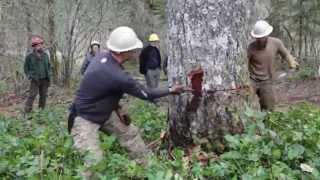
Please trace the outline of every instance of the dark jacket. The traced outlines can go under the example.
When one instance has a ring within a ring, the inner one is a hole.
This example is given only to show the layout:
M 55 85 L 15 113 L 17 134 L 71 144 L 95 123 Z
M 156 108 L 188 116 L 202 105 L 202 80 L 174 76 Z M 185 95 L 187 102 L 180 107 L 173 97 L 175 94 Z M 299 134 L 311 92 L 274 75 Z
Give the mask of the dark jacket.
M 148 69 L 152 69 L 161 68 L 161 58 L 160 53 L 157 47 L 156 47 L 149 45 L 142 50 L 139 58 L 140 60 L 140 73 L 142 74 L 146 74 Z
M 38 80 L 41 79 L 45 78 L 50 79 L 51 75 L 51 66 L 50 64 L 48 55 L 46 53 L 42 53 L 40 57 L 35 54 L 35 52 L 32 52 L 26 56 L 24 66 L 24 71 L 28 79 Z
M 93 122 L 101 125 L 105 123 L 106 120 L 108 120 L 113 110 L 117 108 L 120 100 L 124 93 L 146 100 L 152 101 L 157 98 L 164 96 L 169 95 L 169 90 L 150 90 L 145 88 L 131 77 L 128 73 L 124 72 L 121 65 L 112 57 L 110 53 L 105 54 L 101 54 L 94 59 L 91 63 L 86 72 L 81 82 L 74 101 L 74 109 L 77 115 L 83 118 Z
M 84 62 L 82 64 L 80 71 L 81 75 L 83 75 L 84 74 L 92 59 L 94 59 L 94 57 L 97 57 L 91 53 L 88 53 L 85 58 Z

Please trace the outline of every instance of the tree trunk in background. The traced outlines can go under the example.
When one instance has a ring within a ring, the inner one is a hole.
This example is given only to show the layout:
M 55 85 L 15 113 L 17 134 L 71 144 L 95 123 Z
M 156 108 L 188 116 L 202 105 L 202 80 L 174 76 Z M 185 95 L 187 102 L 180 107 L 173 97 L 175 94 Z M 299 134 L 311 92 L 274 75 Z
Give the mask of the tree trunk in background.
M 30 43 L 32 35 L 33 35 L 32 32 L 33 31 L 31 26 L 32 26 L 31 22 L 32 16 L 32 9 L 31 11 L 30 7 L 27 6 L 26 2 L 22 1 L 21 4 L 25 11 L 25 15 L 26 27 L 28 38 L 28 43 L 27 45 L 30 49 L 31 51 Z
M 175 80 L 186 85 L 191 85 L 188 73 L 196 67 L 201 66 L 204 73 L 202 87 L 208 89 L 225 89 L 234 88 L 240 86 L 249 85 L 246 51 L 248 43 L 249 32 L 254 22 L 258 19 L 250 19 L 258 17 L 253 12 L 256 5 L 256 1 L 245 0 L 203 1 L 178 0 L 167 2 L 169 27 L 168 38 L 169 70 L 169 84 L 173 84 Z M 222 140 L 223 136 L 227 133 L 241 133 L 243 129 L 241 115 L 244 111 L 246 105 L 257 104 L 249 89 L 244 88 L 239 91 L 224 91 L 213 93 L 203 93 L 185 94 L 178 97 L 174 97 L 170 100 L 169 119 L 169 126 L 170 138 L 173 144 L 185 147 L 196 144 L 211 144 L 210 148 L 217 149 Z
M 48 12 L 48 30 L 49 30 L 48 34 L 49 36 L 48 43 L 50 55 L 50 60 L 52 67 L 52 77 L 53 81 L 55 84 L 58 83 L 59 64 L 59 63 L 56 56 L 57 47 L 55 31 L 56 27 L 55 22 L 55 0 L 47 0 Z
M 304 35 L 304 44 L 305 52 L 304 57 L 308 58 L 308 47 L 309 49 L 308 44 L 308 37 L 309 33 L 307 32 L 310 32 L 309 27 L 308 20 L 309 19 L 305 18 L 305 22 L 304 31 L 305 32 Z
M 4 19 L 5 15 L 4 12 L 5 8 L 5 4 L 4 0 L 1 0 L 0 3 L 0 31 L 0 55 L 4 55 L 6 47 L 6 43 L 5 28 Z M 0 71 L 1 73 L 1 68 Z
M 299 57 L 300 59 L 302 55 L 302 51 L 303 35 L 303 20 L 304 16 L 303 14 L 303 10 L 301 9 L 299 13 L 300 13 L 299 18 Z M 301 0 L 299 2 L 301 8 L 303 5 L 303 0 Z
M 70 7 L 70 15 L 67 20 L 67 24 L 66 35 L 66 57 L 64 61 L 64 67 L 63 84 L 66 88 L 71 86 L 71 76 L 73 71 L 73 67 L 74 57 L 74 52 L 73 50 L 75 45 L 76 39 L 75 35 L 77 23 L 80 21 L 81 17 L 79 17 L 80 12 L 83 2 L 83 1 L 78 0 L 80 1 L 75 1 L 74 7 Z

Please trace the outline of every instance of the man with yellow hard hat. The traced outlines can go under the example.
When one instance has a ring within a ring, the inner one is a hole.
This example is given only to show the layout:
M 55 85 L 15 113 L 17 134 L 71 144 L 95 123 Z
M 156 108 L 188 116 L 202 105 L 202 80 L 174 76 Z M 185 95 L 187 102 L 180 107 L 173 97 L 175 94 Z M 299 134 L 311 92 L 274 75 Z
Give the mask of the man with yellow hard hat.
M 150 34 L 148 41 L 149 41 L 148 47 L 147 45 L 142 51 L 139 58 L 140 60 L 140 73 L 144 75 L 146 80 L 147 87 L 150 88 L 157 88 L 159 83 L 161 67 L 161 58 L 159 48 L 159 44 L 160 40 L 157 34 L 154 33 Z

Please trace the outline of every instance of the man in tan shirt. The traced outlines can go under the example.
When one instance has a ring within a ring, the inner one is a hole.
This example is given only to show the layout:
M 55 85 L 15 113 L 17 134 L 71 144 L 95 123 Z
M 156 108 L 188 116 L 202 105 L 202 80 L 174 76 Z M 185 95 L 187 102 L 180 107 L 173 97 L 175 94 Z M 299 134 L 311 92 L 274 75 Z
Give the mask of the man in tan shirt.
M 275 102 L 272 86 L 273 72 L 273 64 L 278 54 L 280 54 L 282 58 L 286 59 L 288 61 L 290 68 L 295 68 L 299 65 L 294 58 L 289 52 L 286 48 L 281 40 L 273 37 L 269 37 L 274 28 L 265 21 L 261 20 L 256 22 L 252 31 L 251 32 L 251 36 L 255 38 L 255 41 L 251 43 L 248 48 L 247 53 L 249 61 L 249 67 L 250 77 L 256 94 L 258 95 L 261 109 L 264 110 L 273 110 Z

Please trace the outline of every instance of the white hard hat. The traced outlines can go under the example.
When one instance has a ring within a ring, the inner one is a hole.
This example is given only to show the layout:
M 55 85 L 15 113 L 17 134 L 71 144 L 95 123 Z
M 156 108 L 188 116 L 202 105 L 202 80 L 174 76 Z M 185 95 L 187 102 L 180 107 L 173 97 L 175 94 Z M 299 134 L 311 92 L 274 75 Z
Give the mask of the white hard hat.
M 95 40 L 93 40 L 90 45 L 91 46 L 96 45 L 100 46 L 100 42 Z
M 251 32 L 251 36 L 255 38 L 260 38 L 265 37 L 271 34 L 273 30 L 273 27 L 267 22 L 263 20 L 260 20 L 256 22 L 252 31 Z
M 116 52 L 124 52 L 140 48 L 144 47 L 143 46 L 142 42 L 138 38 L 135 32 L 130 27 L 122 26 L 117 28 L 112 31 L 107 42 L 107 46 L 109 50 Z

